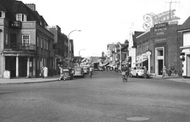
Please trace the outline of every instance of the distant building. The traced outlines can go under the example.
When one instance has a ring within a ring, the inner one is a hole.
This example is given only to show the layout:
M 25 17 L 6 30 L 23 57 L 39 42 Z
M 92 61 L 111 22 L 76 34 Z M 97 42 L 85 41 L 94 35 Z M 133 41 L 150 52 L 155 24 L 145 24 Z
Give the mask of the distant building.
M 136 37 L 142 34 L 143 33 L 145 32 L 139 31 L 135 31 L 130 33 L 129 42 L 129 48 L 128 49 L 129 53 L 129 57 L 131 60 L 130 61 L 131 67 L 135 67 L 136 65 L 136 42 L 135 44 L 136 40 Z
M 66 35 L 61 32 L 61 28 L 57 25 L 56 26 L 48 27 L 48 29 L 52 34 L 53 32 L 54 37 L 54 41 L 53 46 L 55 58 L 54 56 L 54 62 L 55 62 L 53 66 L 56 72 L 57 74 L 59 69 L 58 66 L 59 62 L 61 66 L 62 65 L 65 66 L 69 65 L 66 63 L 68 63 L 66 59 L 68 58 L 68 39 Z
M 49 70 L 49 75 L 52 75 L 53 70 L 54 56 L 53 48 L 54 36 L 51 32 L 46 29 L 48 25 L 44 19 L 36 10 L 35 4 L 24 4 L 23 2 L 14 0 L 0 0 L 0 78 L 4 77 L 4 72 L 10 70 L 11 78 L 18 77 L 40 77 L 41 67 L 43 66 L 47 66 Z

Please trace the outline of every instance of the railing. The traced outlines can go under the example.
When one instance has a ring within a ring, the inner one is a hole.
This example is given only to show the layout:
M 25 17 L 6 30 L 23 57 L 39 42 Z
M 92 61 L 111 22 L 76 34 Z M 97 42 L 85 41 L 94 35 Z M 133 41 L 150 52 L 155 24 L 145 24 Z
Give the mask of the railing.
M 36 45 L 35 44 L 25 43 L 20 43 L 18 47 L 19 50 L 36 50 Z
M 5 45 L 4 49 L 5 48 L 4 50 L 8 50 L 17 51 L 23 51 L 27 50 L 36 51 L 36 45 L 35 44 L 25 43 L 17 43 L 15 44 Z
M 21 28 L 22 24 L 20 21 L 13 21 L 11 22 L 10 23 L 10 27 L 15 28 Z

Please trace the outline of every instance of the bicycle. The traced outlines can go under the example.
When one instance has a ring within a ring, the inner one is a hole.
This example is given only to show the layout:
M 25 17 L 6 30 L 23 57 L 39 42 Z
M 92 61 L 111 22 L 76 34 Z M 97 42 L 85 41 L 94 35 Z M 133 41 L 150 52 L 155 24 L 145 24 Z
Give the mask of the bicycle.
M 129 73 L 124 71 L 122 71 L 122 78 L 123 82 L 127 82 L 128 80 Z

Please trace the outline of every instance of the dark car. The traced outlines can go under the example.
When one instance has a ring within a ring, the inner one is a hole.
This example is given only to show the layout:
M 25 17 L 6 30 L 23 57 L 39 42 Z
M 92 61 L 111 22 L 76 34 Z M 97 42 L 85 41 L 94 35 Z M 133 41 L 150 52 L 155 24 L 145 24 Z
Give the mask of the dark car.
M 73 72 L 72 68 L 63 68 L 63 78 L 66 79 L 71 79 L 69 80 L 73 79 Z

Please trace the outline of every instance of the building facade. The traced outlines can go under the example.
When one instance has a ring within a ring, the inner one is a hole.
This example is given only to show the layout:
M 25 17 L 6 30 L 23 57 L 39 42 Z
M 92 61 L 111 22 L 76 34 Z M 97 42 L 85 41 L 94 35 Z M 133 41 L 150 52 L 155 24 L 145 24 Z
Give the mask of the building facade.
M 61 32 L 61 28 L 57 25 L 56 26 L 48 27 L 48 29 L 52 34 L 53 32 L 54 38 L 53 48 L 54 50 L 54 60 L 55 64 L 54 62 L 53 66 L 55 70 L 54 74 L 58 74 L 59 71 L 58 64 L 65 66 L 64 67 L 68 65 L 67 63 L 68 63 L 66 59 L 67 57 L 68 59 L 68 39 L 66 35 Z
M 180 58 L 180 47 L 182 44 L 182 35 L 179 33 L 177 33 L 177 29 L 178 30 L 180 26 L 176 24 L 161 23 L 161 24 L 154 25 L 150 30 L 140 35 L 136 38 L 137 49 L 136 54 L 137 58 L 136 63 L 140 66 L 146 66 L 149 72 L 154 73 L 157 75 L 161 75 L 162 73 L 163 66 L 166 66 L 168 70 L 179 72 L 181 71 L 181 62 L 179 56 Z
M 25 4 L 20 1 L 10 0 L 0 0 L 0 76 L 1 78 L 5 77 L 5 72 L 10 71 L 10 78 L 19 77 L 40 77 L 41 67 L 43 66 L 47 66 L 49 70 L 49 75 L 52 75 L 53 70 L 54 56 L 53 46 L 54 36 L 51 32 L 47 30 L 47 24 L 43 17 L 37 13 L 36 9 L 35 4 Z
M 190 77 L 190 16 L 182 25 L 180 29 L 179 28 L 178 33 L 182 34 L 182 40 L 183 38 L 181 49 L 181 53 L 182 69 L 182 76 L 186 77 Z

